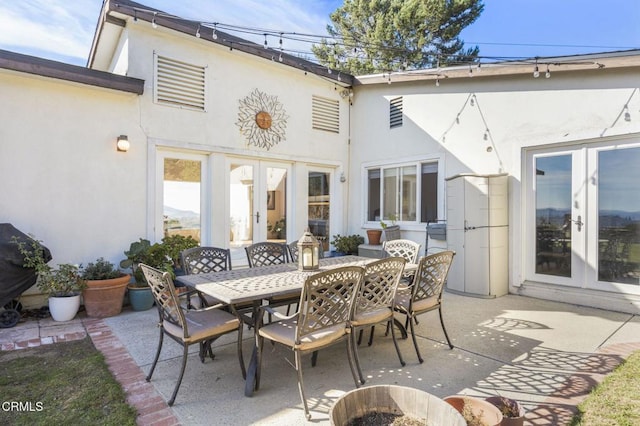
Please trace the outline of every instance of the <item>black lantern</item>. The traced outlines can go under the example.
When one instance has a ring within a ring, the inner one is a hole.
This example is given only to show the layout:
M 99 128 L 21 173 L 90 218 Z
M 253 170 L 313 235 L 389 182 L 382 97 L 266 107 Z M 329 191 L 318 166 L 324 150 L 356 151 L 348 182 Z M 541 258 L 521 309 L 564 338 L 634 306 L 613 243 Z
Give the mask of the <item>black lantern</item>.
M 302 271 L 310 271 L 319 269 L 319 253 L 320 243 L 310 232 L 308 228 L 299 240 L 297 244 L 298 250 L 298 269 Z

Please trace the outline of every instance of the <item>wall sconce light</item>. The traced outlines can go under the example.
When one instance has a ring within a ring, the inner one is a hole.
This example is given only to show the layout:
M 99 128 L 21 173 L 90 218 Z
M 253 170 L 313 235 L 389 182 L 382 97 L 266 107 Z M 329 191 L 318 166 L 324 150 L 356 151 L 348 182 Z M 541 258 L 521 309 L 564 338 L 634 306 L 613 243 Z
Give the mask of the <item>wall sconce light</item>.
M 320 244 L 316 238 L 312 235 L 308 229 L 307 229 L 297 244 L 298 250 L 298 269 L 301 271 L 319 270 L 319 256 Z
M 130 149 L 130 144 L 126 135 L 120 135 L 117 139 L 117 151 L 120 152 L 126 152 Z

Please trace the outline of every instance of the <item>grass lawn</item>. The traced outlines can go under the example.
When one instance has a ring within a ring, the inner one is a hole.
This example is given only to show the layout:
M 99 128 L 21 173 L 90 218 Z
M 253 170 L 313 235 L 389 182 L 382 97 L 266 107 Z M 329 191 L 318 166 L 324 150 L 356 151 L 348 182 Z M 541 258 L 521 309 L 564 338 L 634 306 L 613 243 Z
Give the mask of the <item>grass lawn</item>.
M 633 354 L 601 383 L 595 388 L 584 402 L 578 406 L 579 414 L 573 419 L 572 426 L 604 426 L 608 425 L 627 426 L 640 425 L 640 350 Z
M 0 425 L 135 425 L 136 413 L 135 409 L 126 403 L 124 391 L 108 370 L 103 356 L 93 345 L 89 338 L 80 341 L 61 343 L 14 351 L 0 352 L 0 396 L 1 394 Z

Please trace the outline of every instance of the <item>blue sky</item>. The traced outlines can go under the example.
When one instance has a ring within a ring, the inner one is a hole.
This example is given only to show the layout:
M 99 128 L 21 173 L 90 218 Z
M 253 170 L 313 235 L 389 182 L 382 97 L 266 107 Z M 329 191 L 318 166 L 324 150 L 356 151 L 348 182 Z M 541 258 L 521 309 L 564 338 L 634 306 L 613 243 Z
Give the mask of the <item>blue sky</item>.
M 640 0 L 485 0 L 485 10 L 478 20 L 463 31 L 462 37 L 468 46 L 479 45 L 481 56 L 505 58 L 566 55 L 640 48 Z M 0 5 L 0 49 L 8 50 L 80 65 L 86 63 L 102 0 L 3 0 Z M 143 4 L 189 19 L 286 31 L 325 34 L 330 12 L 336 9 L 343 1 L 327 0 L 138 0 Z

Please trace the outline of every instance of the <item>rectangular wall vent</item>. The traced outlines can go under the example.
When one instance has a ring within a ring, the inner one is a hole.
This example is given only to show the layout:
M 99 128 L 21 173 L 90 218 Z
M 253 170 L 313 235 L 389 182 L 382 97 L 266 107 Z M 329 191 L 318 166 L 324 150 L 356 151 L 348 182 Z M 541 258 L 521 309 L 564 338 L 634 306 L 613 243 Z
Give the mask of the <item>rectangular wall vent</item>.
M 389 112 L 390 124 L 390 128 L 400 127 L 403 123 L 403 97 L 399 97 L 397 98 L 391 99 L 389 104 L 390 108 Z
M 157 55 L 155 55 L 156 59 L 155 64 L 156 66 L 154 100 L 156 103 L 176 106 L 205 111 L 205 67 L 199 66 Z
M 335 133 L 339 133 L 339 101 L 313 95 L 312 100 L 312 128 L 314 129 L 326 131 Z

